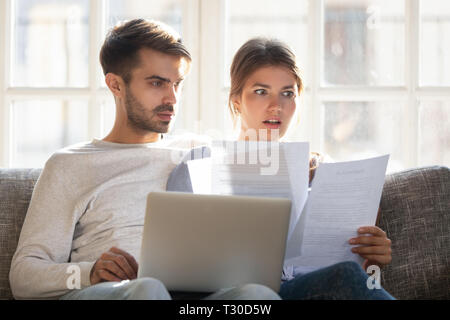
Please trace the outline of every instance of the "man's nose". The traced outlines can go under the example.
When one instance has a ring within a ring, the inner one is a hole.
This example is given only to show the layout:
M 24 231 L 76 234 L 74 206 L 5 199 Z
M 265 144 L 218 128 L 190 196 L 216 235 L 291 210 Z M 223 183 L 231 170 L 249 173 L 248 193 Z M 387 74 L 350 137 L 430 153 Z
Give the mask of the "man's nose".
M 178 94 L 175 86 L 168 86 L 165 95 L 163 99 L 163 104 L 166 105 L 174 105 L 177 103 L 178 99 Z

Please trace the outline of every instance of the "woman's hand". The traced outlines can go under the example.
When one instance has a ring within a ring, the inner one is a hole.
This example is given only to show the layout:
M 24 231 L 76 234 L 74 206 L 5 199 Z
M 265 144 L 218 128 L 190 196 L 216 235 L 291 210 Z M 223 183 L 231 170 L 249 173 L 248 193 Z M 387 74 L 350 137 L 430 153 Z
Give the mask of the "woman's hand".
M 362 267 L 365 271 L 369 265 L 376 265 L 381 267 L 390 263 L 392 259 L 391 254 L 392 253 L 391 246 L 391 240 L 387 238 L 386 233 L 378 227 L 374 226 L 365 226 L 358 229 L 358 233 L 362 235 L 349 240 L 350 245 L 360 245 L 362 246 L 353 247 L 351 252 L 358 254 L 365 259 Z

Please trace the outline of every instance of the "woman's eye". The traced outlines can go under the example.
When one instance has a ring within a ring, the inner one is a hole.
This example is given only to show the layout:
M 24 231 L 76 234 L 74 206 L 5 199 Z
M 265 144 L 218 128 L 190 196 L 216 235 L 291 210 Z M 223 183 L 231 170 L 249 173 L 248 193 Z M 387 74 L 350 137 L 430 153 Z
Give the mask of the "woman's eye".
M 151 82 L 152 86 L 157 87 L 161 87 L 162 86 L 162 82 L 160 81 L 155 81 Z
M 264 89 L 258 89 L 254 91 L 257 95 L 262 95 L 266 93 L 266 90 Z
M 286 91 L 282 93 L 283 96 L 288 97 L 294 97 L 295 93 L 294 95 L 294 92 L 290 91 Z

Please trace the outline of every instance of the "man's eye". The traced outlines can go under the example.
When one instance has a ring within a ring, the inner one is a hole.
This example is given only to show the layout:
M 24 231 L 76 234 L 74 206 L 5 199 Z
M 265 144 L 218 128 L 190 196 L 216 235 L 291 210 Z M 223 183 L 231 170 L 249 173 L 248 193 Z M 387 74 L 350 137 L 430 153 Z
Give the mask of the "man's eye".
M 161 87 L 162 86 L 162 82 L 160 81 L 155 81 L 151 82 L 152 86 L 157 87 Z
M 254 91 L 257 95 L 264 95 L 266 92 L 266 90 L 264 89 L 258 89 Z

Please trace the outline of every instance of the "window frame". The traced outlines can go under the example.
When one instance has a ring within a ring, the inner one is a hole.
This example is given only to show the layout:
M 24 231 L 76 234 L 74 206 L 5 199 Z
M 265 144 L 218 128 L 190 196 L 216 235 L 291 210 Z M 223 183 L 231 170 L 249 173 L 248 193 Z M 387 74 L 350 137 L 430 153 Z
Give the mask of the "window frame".
M 88 102 L 89 109 L 88 124 L 88 137 L 100 137 L 105 134 L 104 121 L 104 112 L 103 103 L 112 97 L 109 90 L 101 85 L 103 77 L 99 63 L 98 56 L 104 39 L 106 22 L 106 0 L 89 0 L 89 46 L 88 69 L 88 83 L 86 87 L 79 88 L 61 87 L 56 88 L 48 87 L 23 87 L 11 86 L 11 58 L 14 29 L 13 25 L 14 9 L 13 0 L 5 0 L 0 2 L 0 33 L 1 37 L 0 44 L 0 118 L 1 127 L 0 152 L 0 167 L 8 168 L 12 166 L 13 150 L 15 142 L 12 113 L 12 101 L 17 100 L 26 100 L 37 99 L 41 100 L 54 99 L 68 100 L 73 99 L 82 99 Z M 199 29 L 199 21 L 191 18 L 197 16 L 199 9 L 199 0 L 183 1 L 183 18 L 183 29 L 191 31 L 183 38 L 194 57 L 198 51 L 198 44 L 197 40 Z M 183 100 L 192 102 L 193 108 L 198 109 L 198 99 L 199 93 L 197 84 L 199 75 L 199 66 L 194 64 L 191 69 L 190 83 L 185 86 Z M 186 113 L 177 120 L 186 128 L 198 118 L 198 111 Z
M 296 138 L 309 141 L 311 150 L 323 150 L 324 142 L 324 124 L 323 103 L 337 101 L 398 101 L 402 103 L 403 128 L 401 133 L 405 140 L 402 146 L 402 162 L 407 169 L 419 165 L 419 106 L 422 101 L 450 100 L 450 86 L 420 86 L 420 0 L 405 0 L 405 85 L 398 87 L 337 86 L 329 87 L 322 85 L 323 64 L 324 0 L 309 0 L 308 28 L 310 36 L 307 41 L 310 51 L 305 81 L 304 102 L 302 103 L 303 123 L 308 126 Z M 175 125 L 187 131 L 211 135 L 215 137 L 229 138 L 231 134 L 226 117 L 227 111 L 224 107 L 229 88 L 224 85 L 224 80 L 228 70 L 224 70 L 225 62 L 227 22 L 227 0 L 185 0 L 183 4 L 183 36 L 194 58 L 190 75 L 183 94 L 183 101 L 189 103 L 183 107 Z M 0 167 L 11 167 L 14 143 L 11 102 L 17 99 L 85 99 L 89 106 L 89 115 L 88 136 L 99 137 L 104 133 L 104 109 L 100 106 L 111 97 L 109 90 L 100 85 L 102 76 L 98 61 L 98 55 L 105 32 L 106 7 L 105 0 L 90 0 L 89 31 L 89 63 L 88 86 L 84 88 L 40 88 L 10 87 L 10 68 L 13 34 L 13 0 L 0 1 L 0 72 L 0 121 L 1 125 L 0 154 Z M 218 116 L 221 111 L 225 117 Z M 210 66 L 221 66 L 214 69 Z
M 374 87 L 366 86 L 326 86 L 321 83 L 324 68 L 322 59 L 324 52 L 323 46 L 324 34 L 324 10 L 325 0 L 309 0 L 308 25 L 309 33 L 308 44 L 311 49 L 307 61 L 305 82 L 306 87 L 303 93 L 304 100 L 300 107 L 305 116 L 303 116 L 302 125 L 307 125 L 306 135 L 294 135 L 294 138 L 309 141 L 311 150 L 324 150 L 324 119 L 323 104 L 327 102 L 344 101 L 369 102 L 376 101 L 401 102 L 401 113 L 404 119 L 401 134 L 405 142 L 400 146 L 402 157 L 401 161 L 406 168 L 419 166 L 419 107 L 421 102 L 428 101 L 450 100 L 450 86 L 420 86 L 419 80 L 420 46 L 420 0 L 405 0 L 405 57 L 404 86 L 378 86 Z M 219 96 L 227 93 L 229 89 L 219 80 L 221 90 L 216 90 L 215 95 Z M 225 39 L 226 21 L 221 23 L 225 25 L 220 38 Z M 217 65 L 215 61 L 208 61 L 212 65 Z M 215 55 L 209 55 L 210 59 L 214 59 Z M 220 127 L 220 123 L 215 123 L 215 127 Z M 224 46 L 219 44 L 224 52 Z M 227 0 L 219 0 L 223 3 Z M 221 17 L 224 21 L 227 17 Z M 215 86 L 209 90 L 219 87 Z

